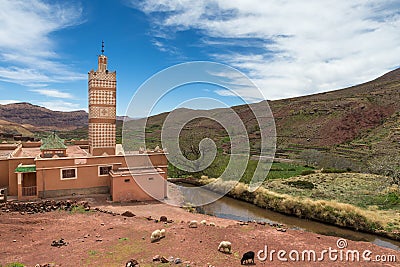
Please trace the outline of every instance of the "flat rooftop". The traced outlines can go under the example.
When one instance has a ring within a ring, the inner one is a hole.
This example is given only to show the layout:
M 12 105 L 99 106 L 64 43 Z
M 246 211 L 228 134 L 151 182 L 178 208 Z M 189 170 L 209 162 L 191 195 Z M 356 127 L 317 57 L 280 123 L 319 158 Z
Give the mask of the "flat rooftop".
M 26 148 L 22 147 L 14 156 L 15 158 L 22 157 L 33 157 L 33 158 L 38 156 L 41 154 L 40 147 L 36 147 Z M 71 145 L 73 146 L 67 146 L 67 156 L 70 157 L 83 157 L 88 156 L 88 153 L 83 149 L 76 145 Z
M 14 150 L 0 150 L 0 159 L 4 159 L 8 157 Z
M 5 143 L 1 144 L 0 145 L 0 159 L 4 159 L 8 157 L 18 146 L 18 144 L 10 144 Z

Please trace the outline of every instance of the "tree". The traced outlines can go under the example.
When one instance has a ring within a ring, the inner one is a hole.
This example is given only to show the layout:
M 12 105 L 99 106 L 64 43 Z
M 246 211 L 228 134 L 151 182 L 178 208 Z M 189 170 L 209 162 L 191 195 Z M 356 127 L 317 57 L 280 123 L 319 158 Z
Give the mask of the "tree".
M 390 177 L 393 179 L 393 183 L 399 185 L 400 185 L 400 155 L 397 153 L 386 153 L 383 155 L 376 155 L 371 158 L 368 162 L 368 167 L 370 171 L 370 172 Z

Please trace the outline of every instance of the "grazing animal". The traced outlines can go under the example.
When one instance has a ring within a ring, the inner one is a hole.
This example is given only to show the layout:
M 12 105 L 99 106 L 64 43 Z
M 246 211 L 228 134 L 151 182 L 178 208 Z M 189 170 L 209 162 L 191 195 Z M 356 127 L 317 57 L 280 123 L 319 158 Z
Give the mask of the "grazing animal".
M 160 233 L 161 236 L 159 237 L 164 238 L 165 236 L 166 230 L 165 229 L 162 229 L 161 228 Z
M 155 230 L 151 235 L 151 242 L 155 242 L 161 239 L 161 231 L 159 230 Z
M 207 221 L 205 220 L 203 220 L 199 223 L 203 225 L 207 225 Z
M 218 247 L 218 251 L 221 251 L 222 248 L 222 252 L 227 253 L 231 253 L 231 242 L 227 241 L 221 241 Z
M 199 223 L 195 220 L 191 220 L 193 221 L 190 221 L 189 226 L 189 228 L 197 228 L 198 224 Z
M 255 253 L 253 251 L 249 251 L 245 253 L 244 253 L 241 260 L 241 265 L 244 265 L 244 263 L 248 264 L 250 259 L 250 263 L 254 263 L 254 261 Z
M 128 267 L 132 267 L 139 266 L 139 264 L 137 260 L 131 259 L 131 260 L 127 262 L 125 266 Z

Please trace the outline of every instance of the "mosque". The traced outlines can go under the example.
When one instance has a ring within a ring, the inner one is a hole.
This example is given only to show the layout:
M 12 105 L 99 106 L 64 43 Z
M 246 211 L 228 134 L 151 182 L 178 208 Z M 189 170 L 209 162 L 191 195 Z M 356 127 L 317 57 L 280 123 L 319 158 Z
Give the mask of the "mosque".
M 48 198 L 80 194 L 110 194 L 112 201 L 142 201 L 156 199 L 162 199 L 167 197 L 167 163 L 166 153 L 161 149 L 142 151 L 124 152 L 122 146 L 116 142 L 116 73 L 107 69 L 107 58 L 104 54 L 104 45 L 102 45 L 102 53 L 98 57 L 98 66 L 96 71 L 92 70 L 88 73 L 88 82 L 89 140 L 66 142 L 53 133 L 40 142 L 22 142 L 14 144 L 0 144 L 0 188 L 7 188 L 7 195 L 22 200 L 27 200 L 41 198 Z

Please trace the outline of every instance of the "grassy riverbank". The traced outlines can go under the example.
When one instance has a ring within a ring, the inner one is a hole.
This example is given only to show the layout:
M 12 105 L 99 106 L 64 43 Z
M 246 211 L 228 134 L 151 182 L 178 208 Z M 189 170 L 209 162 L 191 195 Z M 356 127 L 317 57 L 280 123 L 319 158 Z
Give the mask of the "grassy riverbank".
M 219 177 L 225 170 L 229 161 L 229 155 L 218 155 L 217 157 L 211 165 L 203 171 L 195 173 L 192 173 L 180 170 L 170 163 L 168 167 L 168 176 L 178 178 L 192 177 L 199 178 L 204 175 L 211 177 Z M 300 175 L 305 171 L 313 171 L 313 168 L 293 163 L 279 162 L 273 162 L 269 170 L 268 174 L 267 179 L 281 179 L 288 178 Z M 249 183 L 253 176 L 258 164 L 258 160 L 249 160 L 247 167 L 241 178 L 241 182 Z
M 247 184 L 239 183 L 227 194 L 231 197 L 252 203 L 258 206 L 282 213 L 323 222 L 360 231 L 382 235 L 400 241 L 400 188 L 391 185 L 387 177 L 364 174 L 319 174 L 293 177 L 288 179 L 270 180 L 254 192 L 249 192 Z M 229 182 L 204 176 L 196 181 L 197 184 L 206 185 L 211 191 L 224 191 L 224 188 L 230 187 L 235 182 Z

